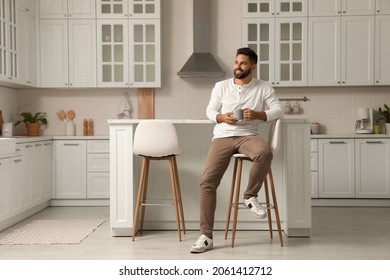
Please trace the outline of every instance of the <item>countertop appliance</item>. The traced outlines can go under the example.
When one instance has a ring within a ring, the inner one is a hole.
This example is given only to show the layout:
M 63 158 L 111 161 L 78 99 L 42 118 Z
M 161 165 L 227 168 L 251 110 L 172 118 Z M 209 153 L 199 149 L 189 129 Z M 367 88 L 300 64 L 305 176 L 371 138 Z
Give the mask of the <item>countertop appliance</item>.
M 358 134 L 368 134 L 373 133 L 373 109 L 371 108 L 359 108 L 357 114 L 358 112 L 358 118 L 355 125 L 355 132 Z

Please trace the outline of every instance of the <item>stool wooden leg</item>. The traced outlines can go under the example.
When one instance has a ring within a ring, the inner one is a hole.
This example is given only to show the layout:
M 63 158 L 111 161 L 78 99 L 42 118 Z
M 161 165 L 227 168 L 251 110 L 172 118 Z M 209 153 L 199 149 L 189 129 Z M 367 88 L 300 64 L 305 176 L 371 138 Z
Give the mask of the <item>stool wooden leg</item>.
M 179 213 L 177 197 L 176 186 L 176 182 L 174 172 L 174 165 L 172 157 L 169 159 L 170 169 L 171 181 L 172 191 L 174 203 L 176 218 L 176 222 L 179 238 L 180 242 L 182 240 L 181 237 L 181 233 L 179 217 Z
M 264 188 L 266 201 L 267 207 L 267 216 L 269 228 L 270 236 L 271 239 L 273 239 L 272 223 L 271 214 L 269 194 L 268 182 L 268 178 L 266 177 L 264 181 Z
M 147 156 L 145 159 L 146 161 L 145 165 L 145 169 L 143 181 L 143 197 L 141 203 L 145 203 L 146 199 L 147 199 L 148 183 L 149 172 L 150 160 Z M 144 233 L 143 232 L 144 222 L 146 207 L 145 205 L 141 205 L 141 217 L 140 234 Z
M 234 247 L 235 237 L 237 222 L 238 211 L 239 205 L 240 188 L 241 182 L 241 178 L 242 170 L 243 160 L 239 159 L 238 162 L 238 173 L 236 185 L 236 190 L 235 199 L 233 224 L 232 235 L 232 240 L 231 247 Z
M 147 161 L 144 157 L 142 165 L 140 178 L 138 192 L 136 206 L 134 215 L 133 228 L 132 241 L 134 241 L 137 230 L 137 225 L 139 209 L 141 202 L 141 197 L 143 192 L 144 182 L 145 172 Z
M 231 187 L 229 199 L 228 204 L 227 215 L 225 229 L 225 239 L 227 239 L 227 238 L 229 227 L 230 222 L 231 210 L 233 206 L 233 200 L 235 185 L 236 175 L 237 169 L 237 165 L 238 159 L 235 159 L 234 164 L 233 175 Z
M 179 215 L 182 222 L 183 233 L 186 234 L 185 221 L 184 215 L 183 204 L 182 200 L 180 184 L 179 179 L 179 175 L 178 171 L 177 166 L 176 156 L 173 157 L 174 171 L 175 175 L 177 192 L 178 198 L 179 207 L 180 213 L 182 215 Z
M 275 190 L 273 176 L 271 168 L 269 172 L 269 173 L 271 188 L 271 190 L 273 202 L 275 213 L 278 230 L 278 232 L 282 248 L 284 246 L 283 241 L 280 219 L 279 214 L 277 200 Z

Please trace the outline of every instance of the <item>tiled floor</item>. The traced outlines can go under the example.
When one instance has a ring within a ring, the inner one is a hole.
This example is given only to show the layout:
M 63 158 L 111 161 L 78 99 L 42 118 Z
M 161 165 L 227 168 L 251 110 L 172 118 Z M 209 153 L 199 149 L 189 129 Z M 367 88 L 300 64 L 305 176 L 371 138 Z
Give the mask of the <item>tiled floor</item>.
M 159 259 L 203 260 L 212 259 L 226 260 L 247 259 L 288 260 L 292 259 L 305 260 L 309 259 L 320 260 L 328 259 L 333 260 L 346 259 L 350 260 L 369 259 L 376 259 L 390 260 L 390 208 L 322 207 L 313 207 L 312 212 L 312 233 L 310 238 L 285 238 L 285 247 L 281 248 L 277 236 L 271 242 L 268 231 L 238 231 L 236 237 L 236 244 L 235 248 L 230 248 L 230 237 L 225 241 L 222 230 L 214 233 L 214 249 L 201 254 L 189 254 L 189 249 L 199 235 L 198 231 L 188 231 L 182 242 L 178 242 L 177 231 L 146 231 L 142 236 L 138 236 L 133 243 L 130 237 L 111 237 L 109 225 L 109 209 L 105 207 L 50 207 L 17 225 L 0 233 L 1 236 L 34 219 L 93 218 L 104 218 L 108 220 L 88 237 L 78 245 L 0 245 L 0 259 L 65 259 L 80 260 L 113 259 L 117 260 L 136 259 L 140 260 Z

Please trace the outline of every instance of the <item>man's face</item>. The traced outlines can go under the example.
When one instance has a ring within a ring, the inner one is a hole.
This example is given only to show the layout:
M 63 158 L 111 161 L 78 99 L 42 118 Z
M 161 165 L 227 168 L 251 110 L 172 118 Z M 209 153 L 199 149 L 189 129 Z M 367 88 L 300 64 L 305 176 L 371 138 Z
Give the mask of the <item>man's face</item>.
M 240 54 L 236 56 L 235 63 L 233 69 L 235 78 L 238 79 L 243 79 L 247 77 L 253 73 L 251 72 L 255 70 L 255 65 L 252 65 L 249 60 L 249 57 L 245 55 Z

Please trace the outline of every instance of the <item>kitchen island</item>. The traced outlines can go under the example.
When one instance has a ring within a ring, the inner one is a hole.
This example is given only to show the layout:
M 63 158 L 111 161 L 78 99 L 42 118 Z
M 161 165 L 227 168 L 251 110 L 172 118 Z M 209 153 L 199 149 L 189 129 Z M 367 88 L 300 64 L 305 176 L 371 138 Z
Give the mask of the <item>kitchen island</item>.
M 304 120 L 282 120 L 281 148 L 274 158 L 272 165 L 282 225 L 282 228 L 287 236 L 309 236 L 311 227 L 310 172 L 310 123 Z M 139 175 L 142 159 L 133 154 L 133 140 L 136 127 L 141 120 L 137 119 L 108 119 L 110 134 L 110 223 L 112 236 L 131 236 L 133 228 L 134 205 L 138 189 Z M 197 120 L 171 120 L 175 125 L 178 135 L 180 147 L 182 152 L 177 160 L 187 230 L 199 230 L 199 186 L 201 174 L 212 136 L 214 124 L 208 120 L 199 119 Z M 150 166 L 148 198 L 169 199 L 171 195 L 168 164 L 164 162 L 158 162 Z M 173 207 L 146 207 L 145 229 L 176 229 L 174 211 Z M 224 229 L 232 172 L 232 163 L 225 174 L 218 191 L 218 201 L 215 220 L 215 229 L 220 230 Z M 257 220 L 247 213 L 240 211 L 238 229 L 268 229 L 267 220 Z M 259 125 L 259 133 L 264 139 L 268 138 L 269 123 L 265 122 Z M 245 165 L 242 174 L 247 174 L 249 165 Z M 264 198 L 263 189 L 259 195 L 260 202 Z M 245 175 L 241 184 L 245 185 Z

